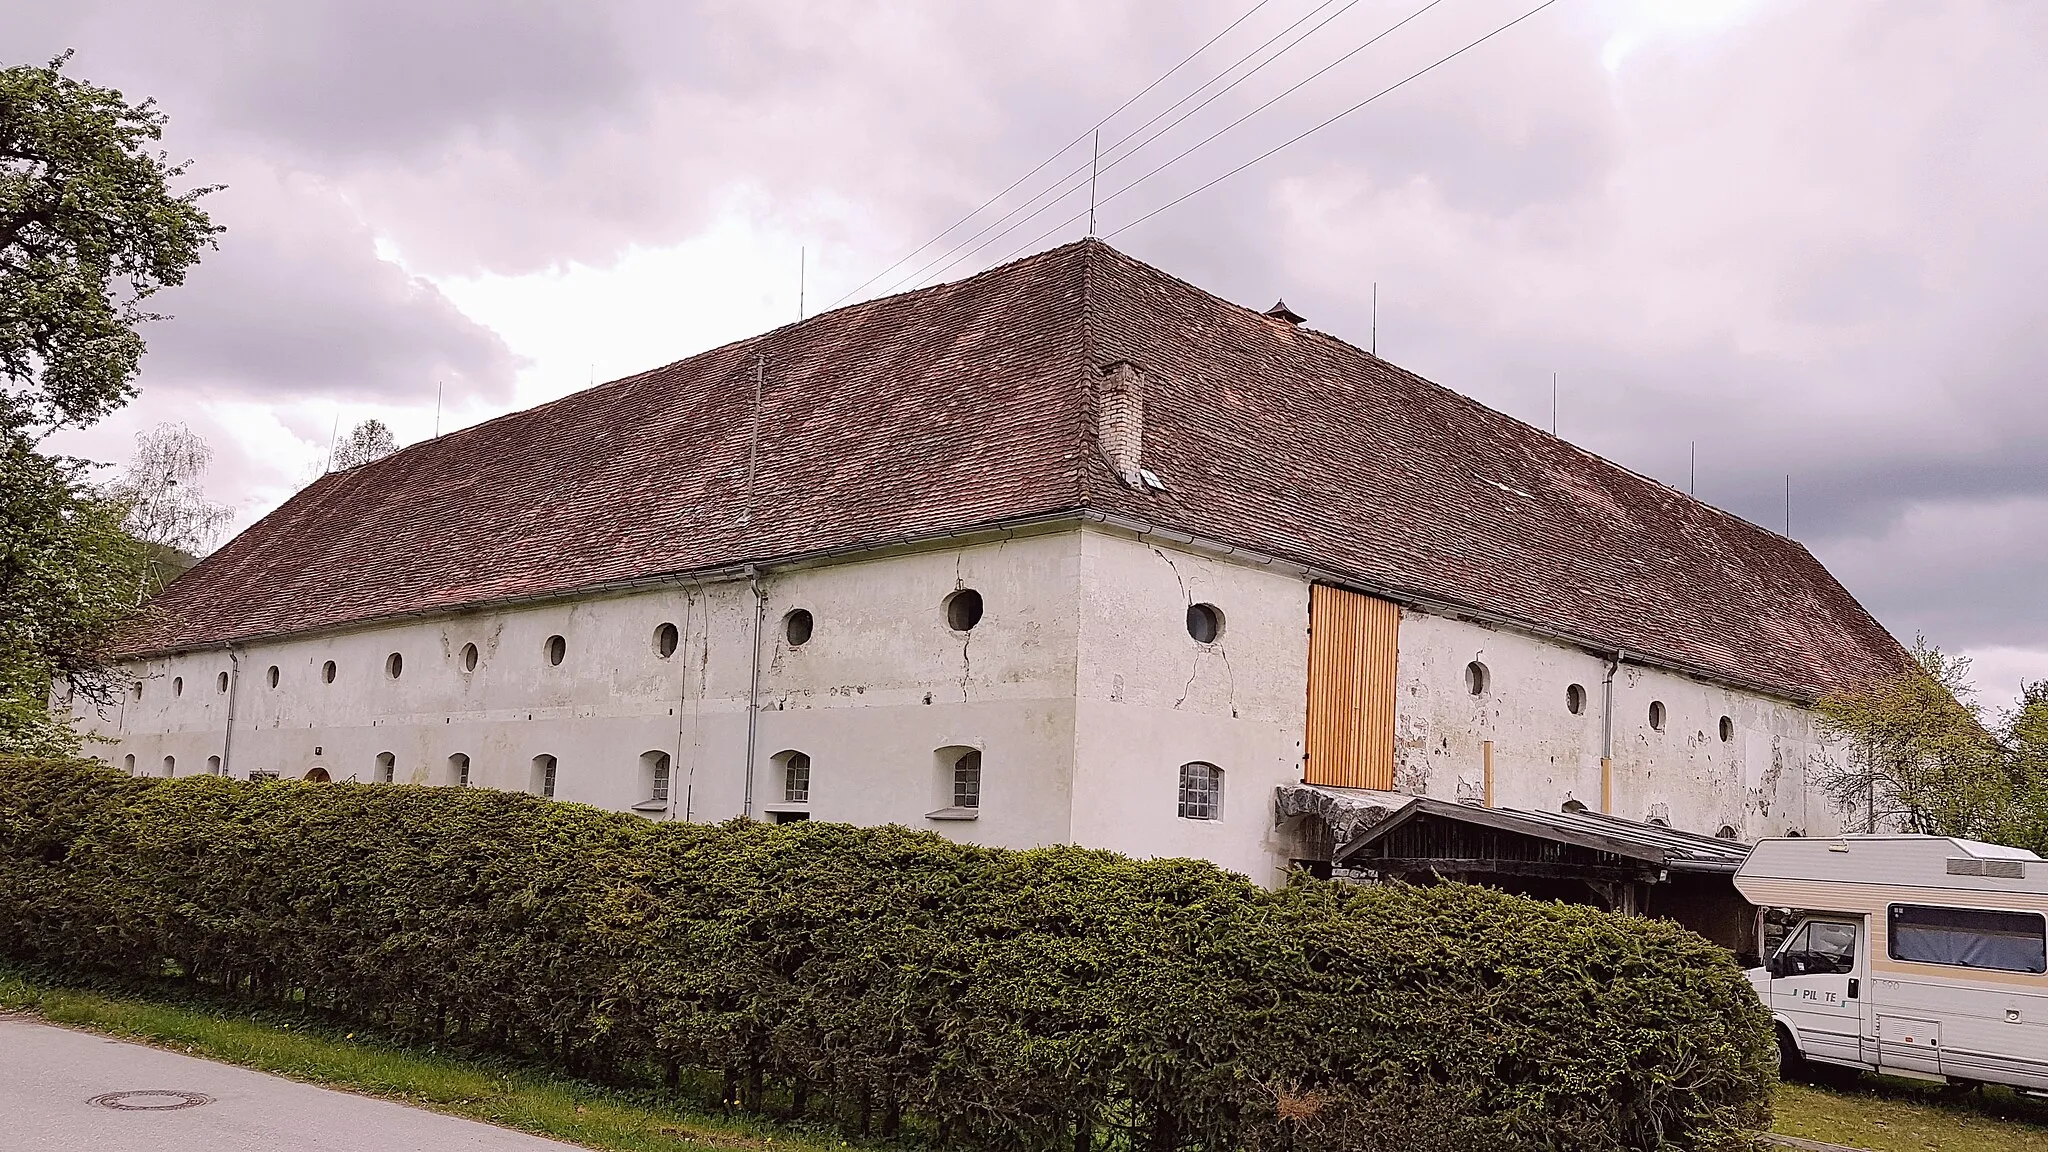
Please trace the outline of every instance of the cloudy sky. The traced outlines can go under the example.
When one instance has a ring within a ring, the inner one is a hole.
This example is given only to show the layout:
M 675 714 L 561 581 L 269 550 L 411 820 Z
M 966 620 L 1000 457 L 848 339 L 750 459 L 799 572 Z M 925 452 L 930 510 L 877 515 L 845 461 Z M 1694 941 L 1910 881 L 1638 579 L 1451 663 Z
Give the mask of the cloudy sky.
M 217 449 L 209 490 L 249 524 L 320 470 L 334 430 L 375 415 L 413 439 L 456 427 L 784 323 L 797 315 L 800 249 L 808 308 L 963 274 L 1081 234 L 1088 130 L 1102 123 L 1099 232 L 1123 249 L 1243 304 L 1285 299 L 1314 326 L 1367 344 L 1377 283 L 1379 351 L 1391 359 L 1537 425 L 1557 424 L 1565 437 L 1769 527 L 1790 526 L 1893 631 L 1973 654 L 1987 699 L 2009 701 L 2020 678 L 2048 678 L 2048 323 L 2048 217 L 2038 207 L 2048 163 L 2048 7 L 2023 3 L 1562 0 L 1184 203 L 1151 212 L 1525 14 L 1541 0 L 1162 0 L 988 3 L 565 3 L 446 0 L 129 4 L 0 0 L 9 64 L 75 48 L 74 75 L 157 99 L 173 118 L 167 148 L 221 190 L 206 205 L 229 230 L 152 330 L 139 403 L 63 446 L 118 462 L 142 427 L 182 419 Z M 990 211 L 892 267 L 1047 158 L 1055 157 Z

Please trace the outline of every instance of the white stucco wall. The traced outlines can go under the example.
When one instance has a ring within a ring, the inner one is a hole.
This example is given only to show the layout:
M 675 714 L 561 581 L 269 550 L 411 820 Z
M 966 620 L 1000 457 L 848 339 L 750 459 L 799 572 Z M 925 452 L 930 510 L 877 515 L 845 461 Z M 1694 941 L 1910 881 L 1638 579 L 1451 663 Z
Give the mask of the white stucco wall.
M 1396 752 L 1397 788 L 1449 800 L 1482 798 L 1484 741 L 1493 740 L 1495 804 L 1551 812 L 1574 800 L 1597 812 L 1601 806 L 1602 711 L 1607 660 L 1582 650 L 1505 629 L 1408 611 L 1400 622 Z M 1731 826 L 1744 840 L 1796 831 L 1822 835 L 1840 830 L 1838 816 L 1809 786 L 1813 762 L 1824 750 L 1810 711 L 1793 703 L 1626 662 L 1616 672 L 1613 687 L 1612 812 L 1619 816 L 1710 834 Z M 1475 697 L 1468 688 L 1465 668 L 1475 660 L 1487 668 L 1488 689 Z M 1575 716 L 1566 705 L 1571 684 L 1584 688 L 1585 708 Z M 1666 705 L 1662 731 L 1649 723 L 1652 702 Z M 1731 720 L 1730 740 L 1720 739 L 1720 720 Z
M 1070 842 L 1148 856 L 1201 856 L 1270 884 L 1283 877 L 1292 845 L 1273 824 L 1273 789 L 1302 776 L 1309 583 L 1297 573 L 1091 526 L 781 570 L 766 575 L 753 814 L 801 811 L 816 819 L 929 828 L 972 842 L 1019 847 Z M 295 779 L 320 766 L 335 780 L 372 780 L 379 753 L 392 754 L 399 782 L 453 784 L 449 756 L 469 755 L 472 785 L 536 791 L 535 756 L 557 758 L 557 798 L 624 810 L 650 798 L 641 754 L 667 752 L 675 768 L 665 818 L 719 821 L 744 810 L 754 597 L 744 579 L 464 614 L 248 646 L 239 651 L 232 752 L 225 747 L 229 695 L 216 690 L 226 651 L 190 653 L 136 666 L 144 691 L 85 723 L 113 740 L 99 755 L 142 773 L 207 771 L 209 757 L 226 755 L 233 776 L 264 769 Z M 1496 804 L 1553 811 L 1572 800 L 1599 809 L 1603 657 L 1529 634 L 1407 610 L 1399 627 L 1397 788 L 1450 800 L 1480 798 L 1483 741 L 1494 741 Z M 1806 785 L 1819 745 L 1809 712 L 1790 703 L 1627 663 L 1614 679 L 1613 812 L 1708 834 L 1728 825 L 1744 837 L 1836 831 L 1836 818 Z M 944 748 L 983 752 L 982 808 L 974 821 L 927 820 L 951 800 Z M 1225 771 L 1221 819 L 1182 819 L 1177 807 L 1180 766 L 1200 760 Z M 785 805 L 778 756 L 795 750 L 812 757 L 809 802 Z M 969 633 L 948 628 L 942 603 L 962 587 L 982 593 L 985 616 Z M 1213 604 L 1224 624 L 1213 644 L 1189 636 L 1186 608 Z M 813 613 L 810 641 L 791 645 L 783 624 L 795 608 Z M 1464 669 L 1476 659 L 1489 669 L 1487 692 L 1469 693 Z M 680 634 L 673 656 L 658 654 L 655 629 L 670 622 Z M 1584 712 L 1567 711 L 1567 685 L 1585 688 Z M 544 656 L 553 635 L 568 648 L 559 668 Z M 1651 700 L 1668 709 L 1662 732 L 1647 722 Z M 465 644 L 480 651 L 474 672 L 461 666 Z M 392 652 L 404 660 L 396 680 L 385 673 Z

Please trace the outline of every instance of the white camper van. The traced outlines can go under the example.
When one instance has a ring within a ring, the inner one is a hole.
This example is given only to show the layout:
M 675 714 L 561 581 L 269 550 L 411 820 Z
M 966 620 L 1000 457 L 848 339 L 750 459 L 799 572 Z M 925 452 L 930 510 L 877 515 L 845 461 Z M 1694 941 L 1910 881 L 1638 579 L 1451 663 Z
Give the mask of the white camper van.
M 2025 851 L 1942 836 L 1871 836 L 1771 839 L 1760 842 L 1735 875 L 1734 884 L 1752 904 L 1799 911 L 1781 946 L 1749 977 L 1776 1020 L 1782 1056 L 1789 1065 L 1803 1059 L 1923 1079 L 2006 1084 L 2026 1089 L 2048 1089 L 2048 862 Z

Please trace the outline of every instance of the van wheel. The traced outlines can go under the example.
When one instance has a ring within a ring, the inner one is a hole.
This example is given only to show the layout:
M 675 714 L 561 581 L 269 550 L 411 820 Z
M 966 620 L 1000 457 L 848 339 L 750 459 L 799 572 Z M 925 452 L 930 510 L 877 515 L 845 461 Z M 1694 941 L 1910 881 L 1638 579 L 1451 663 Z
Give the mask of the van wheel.
M 1806 1063 L 1789 1029 L 1781 1024 L 1775 1030 L 1779 1056 L 1778 1075 L 1781 1080 L 1793 1080 L 1798 1078 L 1805 1072 Z

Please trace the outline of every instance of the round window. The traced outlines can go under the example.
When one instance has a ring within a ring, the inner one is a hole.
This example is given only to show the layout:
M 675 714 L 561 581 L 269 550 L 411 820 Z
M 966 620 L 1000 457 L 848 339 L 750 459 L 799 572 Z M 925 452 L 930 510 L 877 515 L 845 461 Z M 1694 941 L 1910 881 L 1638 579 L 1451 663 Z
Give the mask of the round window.
M 336 679 L 337 669 L 336 663 L 332 660 L 324 662 L 322 673 L 323 681 L 327 683 L 331 683 Z
M 551 665 L 559 666 L 566 657 L 566 643 L 565 638 L 559 635 L 555 635 L 548 638 L 545 645 L 545 651 L 547 662 Z
M 1566 691 L 1565 701 L 1568 711 L 1574 715 L 1583 714 L 1586 706 L 1586 689 L 1580 684 L 1570 684 Z
M 984 610 L 983 598 L 977 590 L 964 589 L 954 593 L 945 600 L 944 607 L 947 623 L 952 630 L 964 632 L 973 629 L 981 620 Z
M 1490 684 L 1490 673 L 1485 664 L 1474 660 L 1465 667 L 1465 683 L 1469 694 L 1476 696 L 1486 694 Z
M 464 672 L 471 672 L 475 670 L 478 664 L 479 654 L 476 644 L 465 644 L 461 652 L 461 661 Z
M 676 624 L 664 622 L 656 629 L 654 635 L 654 647 L 660 657 L 664 659 L 672 657 L 679 647 L 680 637 Z
M 1219 638 L 1223 627 L 1222 613 L 1215 606 L 1205 603 L 1197 603 L 1189 606 L 1186 612 L 1186 628 L 1191 638 L 1202 644 L 1212 644 Z
M 810 611 L 803 609 L 794 609 L 784 617 L 785 638 L 790 646 L 797 647 L 804 645 L 811 639 L 814 628 L 814 617 Z

